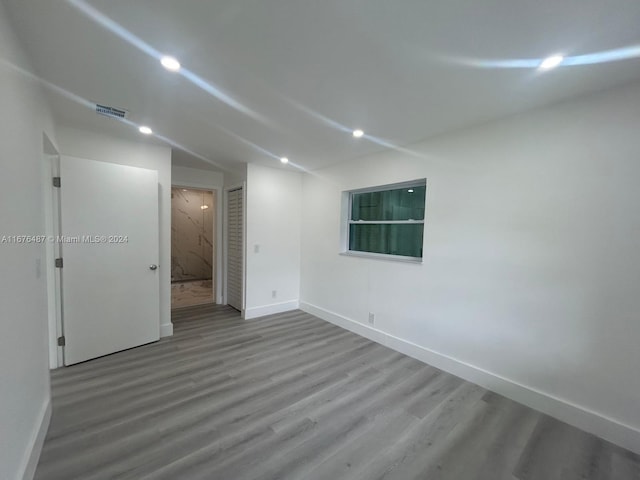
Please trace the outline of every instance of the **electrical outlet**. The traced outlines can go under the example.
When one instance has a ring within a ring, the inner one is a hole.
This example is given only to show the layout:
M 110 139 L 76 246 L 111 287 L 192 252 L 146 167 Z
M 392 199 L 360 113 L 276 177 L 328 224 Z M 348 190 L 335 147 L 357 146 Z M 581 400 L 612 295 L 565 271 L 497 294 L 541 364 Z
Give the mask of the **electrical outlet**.
M 374 325 L 375 321 L 375 314 L 371 312 L 369 312 L 368 320 L 369 324 Z
M 276 298 L 277 296 L 277 292 L 278 291 L 274 290 L 272 292 L 272 298 Z

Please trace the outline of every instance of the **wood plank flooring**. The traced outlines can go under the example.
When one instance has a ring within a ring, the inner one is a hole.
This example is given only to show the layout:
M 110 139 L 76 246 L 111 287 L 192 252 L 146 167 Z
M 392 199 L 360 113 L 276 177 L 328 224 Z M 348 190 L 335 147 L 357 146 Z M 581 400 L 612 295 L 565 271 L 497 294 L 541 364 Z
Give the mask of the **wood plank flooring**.
M 37 480 L 158 479 L 258 480 L 279 479 L 329 480 L 347 479 L 360 480 L 390 479 L 507 480 L 640 479 L 640 457 L 634 454 L 500 396 L 299 311 L 270 316 L 257 321 L 242 321 L 235 310 L 222 306 L 208 305 L 174 310 L 175 336 L 156 343 L 52 372 L 53 417 L 36 474 Z

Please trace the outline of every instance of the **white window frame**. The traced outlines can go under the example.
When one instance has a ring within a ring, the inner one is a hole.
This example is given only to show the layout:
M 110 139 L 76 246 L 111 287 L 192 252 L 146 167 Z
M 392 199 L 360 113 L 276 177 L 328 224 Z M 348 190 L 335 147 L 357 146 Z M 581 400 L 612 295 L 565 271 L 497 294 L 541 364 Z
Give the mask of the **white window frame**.
M 350 250 L 350 226 L 353 224 L 357 225 L 374 224 L 423 224 L 423 253 L 424 251 L 424 229 L 425 219 L 419 220 L 382 221 L 364 221 L 351 219 L 353 194 L 359 194 L 384 191 L 416 187 L 426 187 L 426 177 L 422 179 L 350 190 L 342 192 L 342 201 L 341 244 L 340 255 L 369 258 L 383 260 L 412 263 L 422 263 L 424 255 L 420 257 L 415 257 Z M 425 191 L 425 217 L 426 219 L 426 189 Z

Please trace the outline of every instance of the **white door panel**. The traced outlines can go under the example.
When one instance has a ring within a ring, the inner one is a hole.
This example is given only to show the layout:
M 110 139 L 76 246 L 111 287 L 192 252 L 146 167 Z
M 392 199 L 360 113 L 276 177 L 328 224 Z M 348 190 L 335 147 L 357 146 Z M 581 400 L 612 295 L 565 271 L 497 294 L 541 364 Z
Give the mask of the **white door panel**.
M 61 157 L 61 233 L 66 238 L 78 238 L 78 243 L 64 242 L 62 246 L 63 266 L 62 274 L 63 324 L 65 339 L 65 366 L 155 341 L 159 339 L 159 270 L 151 270 L 150 266 L 158 263 L 159 253 L 158 208 L 158 171 L 70 157 Z

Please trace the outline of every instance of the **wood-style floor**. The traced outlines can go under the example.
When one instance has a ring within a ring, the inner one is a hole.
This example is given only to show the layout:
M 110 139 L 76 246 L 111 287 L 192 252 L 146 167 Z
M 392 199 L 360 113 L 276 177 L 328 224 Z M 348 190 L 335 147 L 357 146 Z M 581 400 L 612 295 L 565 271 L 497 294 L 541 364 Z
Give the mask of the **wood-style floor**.
M 52 372 L 53 418 L 36 474 L 38 480 L 143 479 L 205 479 L 238 480 L 246 479 L 359 480 L 392 479 L 509 480 L 640 479 L 640 457 L 516 403 L 304 313 L 297 311 L 245 322 L 229 307 L 208 305 L 174 311 L 175 336 L 156 343 Z

